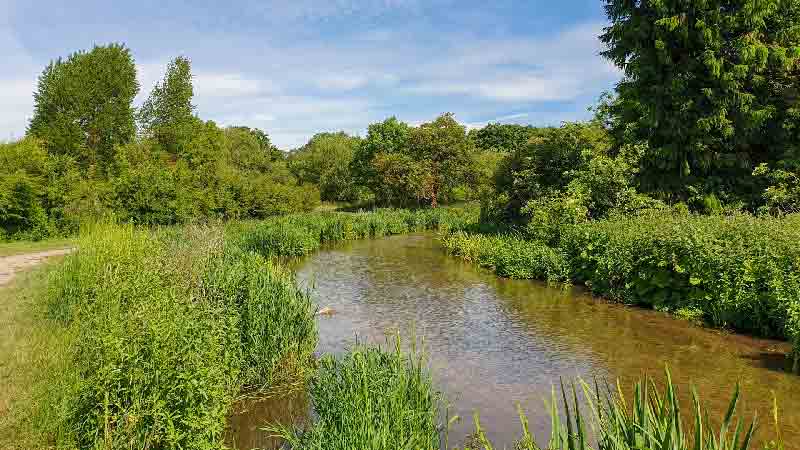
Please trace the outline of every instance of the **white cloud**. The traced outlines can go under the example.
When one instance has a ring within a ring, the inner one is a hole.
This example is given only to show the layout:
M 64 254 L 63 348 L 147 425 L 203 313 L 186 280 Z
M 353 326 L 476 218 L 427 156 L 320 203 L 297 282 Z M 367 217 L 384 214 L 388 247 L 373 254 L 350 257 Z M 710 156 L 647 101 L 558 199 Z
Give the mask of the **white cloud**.
M 318 87 L 325 90 L 340 91 L 344 91 L 351 90 L 365 86 L 369 82 L 368 78 L 362 75 L 338 74 L 331 74 L 327 75 L 324 75 L 313 81 Z
M 249 96 L 261 94 L 275 90 L 273 84 L 270 80 L 248 78 L 241 74 L 237 73 L 198 73 L 193 79 L 195 94 L 198 98 L 231 97 Z

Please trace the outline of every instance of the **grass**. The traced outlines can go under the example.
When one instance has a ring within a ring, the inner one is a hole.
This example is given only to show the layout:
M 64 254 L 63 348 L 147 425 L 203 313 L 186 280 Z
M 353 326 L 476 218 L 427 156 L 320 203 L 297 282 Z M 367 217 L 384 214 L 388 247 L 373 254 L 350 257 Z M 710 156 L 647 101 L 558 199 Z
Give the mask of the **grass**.
M 51 250 L 73 247 L 76 241 L 74 238 L 61 238 L 57 239 L 54 239 L 38 241 L 18 241 L 0 242 L 0 257 Z
M 752 439 L 756 424 L 755 418 L 750 423 L 737 416 L 736 411 L 740 394 L 739 385 L 735 387 L 728 409 L 721 419 L 712 422 L 696 391 L 692 391 L 692 408 L 688 415 L 682 408 L 668 369 L 665 373 L 663 392 L 659 392 L 654 379 L 650 378 L 635 383 L 629 402 L 618 384 L 615 389 L 592 387 L 581 381 L 579 389 L 573 384 L 566 388 L 562 382 L 559 395 L 553 392 L 551 399 L 546 405 L 551 417 L 551 431 L 547 446 L 540 446 L 529 431 L 525 414 L 520 410 L 522 433 L 515 446 L 516 450 L 723 450 L 746 450 L 754 448 Z M 476 415 L 476 443 L 464 450 L 494 450 L 494 446 L 487 438 Z M 783 450 L 778 427 L 777 403 L 773 412 L 776 439 L 761 446 L 766 450 Z
M 46 286 L 48 274 L 56 264 L 53 260 L 38 267 L 20 274 L 7 285 L 0 287 L 0 449 L 28 449 L 43 446 L 30 431 L 35 386 L 40 382 L 43 369 L 60 356 L 56 353 L 58 337 L 42 323 L 37 306 L 37 302 Z
M 385 449 L 412 450 L 439 448 L 440 428 L 437 421 L 441 397 L 434 391 L 431 379 L 425 369 L 424 359 L 413 350 L 407 353 L 402 350 L 398 338 L 393 351 L 385 351 L 380 348 L 357 346 L 342 357 L 325 356 L 320 362 L 318 371 L 309 387 L 316 420 L 308 431 L 283 427 L 271 427 L 272 431 L 283 437 L 293 449 L 341 450 L 350 449 L 381 450 Z

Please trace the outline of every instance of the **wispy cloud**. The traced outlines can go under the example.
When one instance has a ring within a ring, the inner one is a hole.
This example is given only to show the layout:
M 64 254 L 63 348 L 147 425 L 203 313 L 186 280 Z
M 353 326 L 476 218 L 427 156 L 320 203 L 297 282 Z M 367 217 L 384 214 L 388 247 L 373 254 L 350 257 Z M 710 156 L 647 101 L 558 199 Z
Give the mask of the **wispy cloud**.
M 37 74 L 49 59 L 105 40 L 125 40 L 137 58 L 141 91 L 135 102 L 139 105 L 162 76 L 170 58 L 182 54 L 192 59 L 198 115 L 225 125 L 241 124 L 264 128 L 282 148 L 295 147 L 319 131 L 343 130 L 362 134 L 369 123 L 393 115 L 411 123 L 425 122 L 448 110 L 468 124 L 484 124 L 489 121 L 547 123 L 586 117 L 586 106 L 620 77 L 620 73 L 599 56 L 601 47 L 597 37 L 603 26 L 599 16 L 574 20 L 564 11 L 565 20 L 542 30 L 529 24 L 545 5 L 544 0 L 535 0 L 503 9 L 475 0 L 462 0 L 455 9 L 453 0 L 295 0 L 291 2 L 245 0 L 235 8 L 214 4 L 188 9 L 165 0 L 140 0 L 142 8 L 163 4 L 154 21 L 143 20 L 141 8 L 103 8 L 104 21 L 98 21 L 57 4 L 33 8 L 19 0 L 16 9 L 21 11 L 7 27 L 0 27 L 0 53 L 5 57 L 0 69 L 0 136 L 23 133 L 32 105 L 31 93 Z M 43 23 L 54 23 L 47 40 L 37 29 Z M 61 44 L 59 37 L 76 42 L 75 36 L 89 36 L 85 42 Z

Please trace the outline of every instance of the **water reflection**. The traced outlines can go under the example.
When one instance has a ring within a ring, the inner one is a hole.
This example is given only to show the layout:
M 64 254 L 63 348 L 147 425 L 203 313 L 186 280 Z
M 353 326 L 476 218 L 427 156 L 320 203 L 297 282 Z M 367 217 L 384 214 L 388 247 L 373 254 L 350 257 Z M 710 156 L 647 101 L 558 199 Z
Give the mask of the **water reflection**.
M 725 334 L 693 326 L 656 312 L 624 307 L 588 297 L 576 288 L 569 291 L 535 282 L 505 280 L 446 255 L 431 236 L 401 236 L 378 240 L 352 242 L 321 251 L 298 265 L 298 281 L 311 288 L 317 304 L 334 308 L 336 315 L 320 318 L 320 352 L 342 353 L 358 339 L 381 344 L 387 331 L 412 329 L 425 339 L 438 386 L 452 403 L 452 412 L 466 418 L 451 430 L 451 442 L 458 442 L 470 435 L 472 411 L 479 410 L 483 426 L 500 446 L 511 446 L 519 431 L 516 403 L 527 410 L 533 431 L 546 440 L 550 422 L 542 403 L 560 377 L 620 378 L 626 388 L 644 373 L 659 375 L 667 363 L 685 399 L 692 381 L 709 407 L 714 418 L 722 415 L 736 380 L 741 380 L 744 395 L 739 411 L 760 413 L 762 437 L 770 431 L 769 420 L 773 390 L 780 401 L 783 432 L 788 448 L 800 448 L 800 378 L 779 370 L 788 347 L 785 343 Z

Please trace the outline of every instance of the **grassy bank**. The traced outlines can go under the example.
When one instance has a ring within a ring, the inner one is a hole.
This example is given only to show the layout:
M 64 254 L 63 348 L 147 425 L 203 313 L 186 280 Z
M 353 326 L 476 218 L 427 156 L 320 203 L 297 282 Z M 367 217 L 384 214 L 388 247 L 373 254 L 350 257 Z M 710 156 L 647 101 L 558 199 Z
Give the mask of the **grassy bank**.
M 378 209 L 372 212 L 346 213 L 321 213 L 299 214 L 273 218 L 265 221 L 234 224 L 227 229 L 230 239 L 242 248 L 267 256 L 300 257 L 316 251 L 322 244 L 339 241 L 372 238 L 430 230 L 438 230 L 444 232 L 462 229 L 477 222 L 478 216 L 478 208 L 448 208 L 413 210 Z
M 375 237 L 432 229 L 448 230 L 476 221 L 477 212 L 458 210 L 426 211 L 383 210 L 373 213 L 325 213 L 288 216 L 260 222 L 240 222 L 219 226 L 187 226 L 143 230 L 130 225 L 100 224 L 86 229 L 75 243 L 78 249 L 39 281 L 37 289 L 30 294 L 31 314 L 36 317 L 32 341 L 43 341 L 39 354 L 48 356 L 38 365 L 20 369 L 11 378 L 33 380 L 24 390 L 31 393 L 8 401 L 15 420 L 16 438 L 37 447 L 53 445 L 59 448 L 221 448 L 227 413 L 239 394 L 305 383 L 314 366 L 311 356 L 318 340 L 313 306 L 307 294 L 297 289 L 292 275 L 274 256 L 301 256 L 329 241 Z
M 236 396 L 244 390 L 267 389 L 286 378 L 299 379 L 309 370 L 317 336 L 312 304 L 306 294 L 296 289 L 292 274 L 262 257 L 225 244 L 220 230 L 206 227 L 191 227 L 152 232 L 106 223 L 87 230 L 78 241 L 78 249 L 50 274 L 46 288 L 38 300 L 41 328 L 56 336 L 45 351 L 55 356 L 33 374 L 36 381 L 30 402 L 20 401 L 14 411 L 29 413 L 29 440 L 62 448 L 221 448 L 226 417 Z
M 617 301 L 671 312 L 684 317 L 701 320 L 709 325 L 767 337 L 788 339 L 794 343 L 795 354 L 800 350 L 800 246 L 800 215 L 777 218 L 756 218 L 748 215 L 722 216 L 699 216 L 663 213 L 561 226 L 557 238 L 548 244 L 515 236 L 484 235 L 459 232 L 442 235 L 442 241 L 450 253 L 493 269 L 502 276 L 583 283 L 595 293 Z M 798 360 L 795 356 L 793 369 L 798 370 Z

